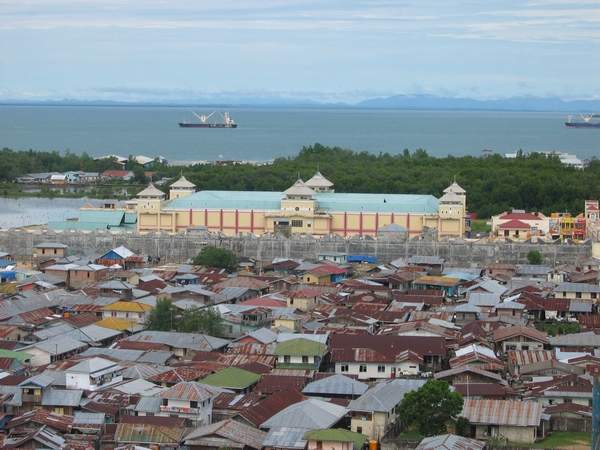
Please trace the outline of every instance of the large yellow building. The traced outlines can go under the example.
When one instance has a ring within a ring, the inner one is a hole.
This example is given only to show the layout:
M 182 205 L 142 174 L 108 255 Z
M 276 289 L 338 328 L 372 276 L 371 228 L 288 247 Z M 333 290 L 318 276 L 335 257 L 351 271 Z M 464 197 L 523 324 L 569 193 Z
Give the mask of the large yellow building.
M 438 199 L 431 195 L 335 193 L 331 182 L 318 172 L 307 183 L 300 180 L 284 192 L 248 191 L 195 191 L 195 186 L 183 177 L 171 185 L 168 202 L 164 193 L 151 185 L 138 194 L 136 207 L 138 216 L 137 226 L 140 232 L 165 231 L 176 233 L 192 228 L 205 227 L 210 231 L 233 235 L 248 233 L 259 235 L 267 233 L 326 235 L 335 234 L 346 237 L 355 236 L 376 236 L 392 224 L 403 227 L 409 236 L 415 236 L 423 232 L 425 228 L 436 229 L 439 237 L 461 237 L 465 234 L 466 193 L 456 182 L 444 190 L 444 195 Z

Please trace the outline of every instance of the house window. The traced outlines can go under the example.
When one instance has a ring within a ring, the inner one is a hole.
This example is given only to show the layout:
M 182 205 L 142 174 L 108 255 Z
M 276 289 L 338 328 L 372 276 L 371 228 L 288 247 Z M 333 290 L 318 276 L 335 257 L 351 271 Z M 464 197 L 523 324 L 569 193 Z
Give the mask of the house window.
M 576 298 L 581 299 L 582 297 L 582 293 L 580 292 L 576 292 Z
M 347 364 L 345 364 L 340 366 L 340 371 L 343 372 L 348 372 L 349 368 Z
M 198 402 L 196 401 L 190 401 L 190 408 L 197 408 L 198 406 Z
M 359 368 L 359 372 L 363 373 L 367 372 L 367 366 L 365 365 L 360 365 Z
M 303 221 L 301 220 L 292 220 L 291 222 L 291 226 L 295 228 L 302 228 L 303 226 Z
M 308 363 L 309 361 L 308 356 L 302 356 L 302 363 Z
M 385 371 L 385 365 L 378 365 L 378 373 L 384 373 Z
M 290 357 L 289 355 L 285 355 L 284 358 L 284 363 L 290 363 Z
M 361 434 L 362 432 L 362 427 L 357 427 L 357 433 Z

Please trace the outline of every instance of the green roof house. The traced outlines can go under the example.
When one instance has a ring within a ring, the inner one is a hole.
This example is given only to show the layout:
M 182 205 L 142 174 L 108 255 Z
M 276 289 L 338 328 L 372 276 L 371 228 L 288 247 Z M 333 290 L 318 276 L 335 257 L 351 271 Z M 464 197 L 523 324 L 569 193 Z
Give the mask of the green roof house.
M 327 449 L 340 450 L 361 450 L 368 440 L 367 436 L 344 429 L 332 428 L 330 429 L 320 429 L 307 432 L 304 436 L 304 438 L 307 442 L 307 450 Z
M 25 365 L 28 365 L 30 362 L 31 356 L 25 352 L 0 349 L 0 358 L 3 362 L 3 367 L 5 370 L 14 371 L 19 369 Z
M 228 367 L 208 376 L 201 380 L 202 383 L 213 386 L 232 390 L 238 392 L 246 392 L 250 387 L 258 382 L 261 376 L 255 373 L 236 367 Z
M 324 357 L 327 353 L 328 349 L 326 345 L 317 341 L 305 338 L 294 338 L 278 343 L 275 349 L 275 354 L 277 357 L 277 367 L 286 369 L 301 369 L 318 370 Z

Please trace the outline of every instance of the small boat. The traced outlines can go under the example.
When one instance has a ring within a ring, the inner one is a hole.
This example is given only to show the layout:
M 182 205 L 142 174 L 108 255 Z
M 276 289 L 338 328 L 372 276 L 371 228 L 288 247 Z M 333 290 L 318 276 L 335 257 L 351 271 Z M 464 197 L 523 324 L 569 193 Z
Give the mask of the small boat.
M 214 111 L 208 115 L 200 115 L 192 111 L 193 114 L 198 118 L 199 122 L 180 122 L 178 126 L 185 128 L 237 128 L 237 124 L 230 116 L 228 112 L 222 113 L 224 114 L 219 113 L 223 118 L 223 122 L 210 122 L 209 120 L 216 112 Z

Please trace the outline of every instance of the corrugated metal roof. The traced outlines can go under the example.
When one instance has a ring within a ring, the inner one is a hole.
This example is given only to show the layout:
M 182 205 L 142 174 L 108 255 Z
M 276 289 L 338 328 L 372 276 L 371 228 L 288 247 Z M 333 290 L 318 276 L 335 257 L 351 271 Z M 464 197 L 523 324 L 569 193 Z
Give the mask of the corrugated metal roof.
M 583 332 L 579 333 L 567 334 L 551 337 L 549 339 L 549 344 L 555 347 L 568 346 L 600 347 L 600 335 L 595 334 L 592 330 L 588 332 Z
M 144 354 L 144 351 L 136 350 L 130 350 L 107 348 L 93 347 L 88 349 L 81 353 L 81 356 L 87 357 L 100 356 L 104 356 L 121 361 L 135 361 Z
M 542 414 L 542 406 L 539 402 L 529 401 L 505 400 L 489 400 L 465 399 L 461 416 L 466 417 L 472 424 L 484 424 L 527 427 L 532 426 L 536 427 L 539 426 Z
M 415 449 L 416 450 L 482 450 L 486 446 L 485 442 L 460 436 L 449 434 L 444 434 L 423 439 Z
M 100 425 L 104 424 L 105 420 L 105 413 L 91 413 L 87 412 L 75 411 L 74 414 L 74 421 L 73 423 L 75 426 L 80 425 Z
M 41 402 L 42 406 L 69 406 L 74 407 L 79 406 L 82 398 L 83 392 L 82 390 L 68 389 L 69 390 L 50 389 L 46 389 L 43 393 Z
M 201 401 L 215 397 L 219 391 L 212 386 L 196 382 L 181 382 L 159 394 L 161 398 L 178 400 L 193 401 Z
M 162 399 L 159 397 L 142 397 L 140 399 L 135 407 L 135 411 L 137 412 L 152 413 L 156 413 L 160 411 L 160 407 Z
M 265 429 L 278 428 L 293 424 L 297 427 L 306 429 L 327 428 L 332 426 L 341 420 L 346 414 L 348 410 L 342 406 L 316 399 L 309 399 L 291 405 L 280 411 L 263 423 L 260 427 Z
M 86 348 L 88 344 L 63 336 L 59 336 L 43 341 L 34 344 L 29 347 L 25 347 L 24 350 L 28 348 L 36 348 L 41 350 L 51 355 L 58 355 L 70 352 L 76 350 Z
M 575 292 L 596 293 L 600 293 L 600 286 L 586 283 L 579 283 L 563 282 L 558 285 L 554 290 L 556 292 Z
M 224 347 L 229 344 L 228 340 L 197 333 L 184 333 L 156 331 L 144 331 L 127 338 L 128 341 L 152 342 L 164 344 L 174 348 L 182 348 L 200 351 L 212 351 Z
M 351 411 L 382 412 L 388 412 L 401 402 L 406 393 L 421 388 L 427 381 L 423 379 L 395 379 L 378 382 L 357 399 L 351 401 L 348 407 Z
M 438 201 L 434 196 L 428 195 L 394 194 L 328 193 L 316 193 L 314 197 L 320 211 L 330 212 L 339 211 L 368 212 L 423 213 L 436 213 L 438 209 Z M 192 195 L 167 202 L 166 209 L 224 209 L 259 210 L 280 211 L 281 201 L 284 196 L 283 192 L 257 191 L 200 191 Z
M 212 424 L 199 427 L 186 436 L 185 444 L 189 446 L 202 446 L 206 439 L 210 437 L 220 437 L 237 444 L 241 444 L 245 447 L 260 449 L 267 434 L 267 433 L 232 419 L 227 419 Z M 223 445 L 219 448 L 228 448 L 228 445 Z
M 314 381 L 306 385 L 302 391 L 305 394 L 342 395 L 361 395 L 369 389 L 367 384 L 340 374 L 334 374 L 334 375 Z
M 263 442 L 263 447 L 282 449 L 304 449 L 306 446 L 306 440 L 304 440 L 304 434 L 309 430 L 301 428 L 280 427 L 278 428 L 274 428 L 269 431 Z
M 127 443 L 156 444 L 171 444 L 179 445 L 188 430 L 185 428 L 181 428 L 166 426 L 162 426 L 147 424 L 141 424 L 119 423 L 115 433 L 115 441 L 120 444 Z

